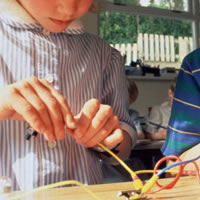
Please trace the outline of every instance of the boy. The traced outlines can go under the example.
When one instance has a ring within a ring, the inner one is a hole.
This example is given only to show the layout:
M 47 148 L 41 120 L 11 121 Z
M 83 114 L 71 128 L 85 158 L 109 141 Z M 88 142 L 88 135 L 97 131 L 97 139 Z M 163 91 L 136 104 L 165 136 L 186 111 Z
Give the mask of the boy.
M 175 87 L 176 79 L 170 84 L 170 86 L 168 90 L 168 100 L 164 102 L 160 105 L 157 105 L 153 106 L 149 115 L 147 118 L 147 125 L 145 131 L 147 138 L 149 138 L 153 140 L 156 140 L 165 139 L 166 137 L 167 128 L 171 111 L 172 104 L 174 91 Z
M 180 159 L 186 160 L 194 158 L 199 155 L 200 145 L 199 147 L 200 139 L 200 112 L 199 87 L 200 89 L 199 80 L 199 72 L 200 74 L 199 66 L 200 62 L 199 61 L 200 49 L 197 49 L 185 57 L 183 61 L 182 66 L 179 73 L 177 78 L 175 91 L 174 95 L 172 108 L 167 134 L 166 141 L 162 148 L 163 154 L 166 155 L 180 155 Z M 193 165 L 189 165 L 186 167 L 193 167 Z
M 92 4 L 92 0 L 0 0 L 0 6 L 0 91 L 0 166 L 0 176 L 7 176 L 12 180 L 12 190 L 27 190 L 43 185 L 70 179 L 78 180 L 85 184 L 91 184 L 102 183 L 102 174 L 98 155 L 93 148 L 100 142 L 111 148 L 115 147 L 119 151 L 118 155 L 124 159 L 128 157 L 131 147 L 135 143 L 136 135 L 132 127 L 126 106 L 128 100 L 121 55 L 98 37 L 85 32 L 79 21 L 75 21 L 85 14 Z M 36 137 L 31 137 L 29 141 L 24 140 L 27 123 L 40 134 Z M 102 157 L 108 160 L 110 158 Z
M 139 112 L 133 109 L 129 108 L 129 114 L 132 120 L 133 120 L 137 131 L 138 139 L 144 139 L 145 136 L 144 135 L 142 128 L 140 124 L 141 122 L 139 118 Z M 127 80 L 128 87 L 129 99 L 129 106 L 136 101 L 139 95 L 139 90 L 136 84 L 133 80 Z

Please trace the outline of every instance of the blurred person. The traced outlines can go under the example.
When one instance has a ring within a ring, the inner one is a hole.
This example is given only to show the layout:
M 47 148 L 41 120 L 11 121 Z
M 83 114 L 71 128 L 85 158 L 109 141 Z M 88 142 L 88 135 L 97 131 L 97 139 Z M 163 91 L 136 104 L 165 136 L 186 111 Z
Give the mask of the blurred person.
M 141 125 L 141 123 L 139 113 L 138 111 L 129 107 L 129 114 L 134 123 L 137 133 L 138 137 L 138 139 L 143 139 L 145 138 L 144 135 Z M 132 80 L 127 80 L 128 89 L 129 97 L 129 105 L 130 105 L 136 101 L 139 95 L 139 91 L 137 86 L 135 82 Z
M 168 100 L 164 102 L 160 105 L 153 106 L 147 118 L 146 123 L 145 134 L 147 138 L 154 140 L 158 140 L 165 139 L 166 137 L 167 128 L 171 111 L 172 104 L 176 80 L 174 80 L 170 85 L 169 89 L 168 90 Z

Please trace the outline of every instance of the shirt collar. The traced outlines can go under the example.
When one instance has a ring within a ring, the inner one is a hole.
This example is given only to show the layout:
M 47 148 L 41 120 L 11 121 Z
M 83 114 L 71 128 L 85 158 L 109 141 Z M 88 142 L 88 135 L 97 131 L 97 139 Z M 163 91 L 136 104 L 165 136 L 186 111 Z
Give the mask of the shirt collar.
M 24 9 L 16 0 L 0 0 L 0 17 L 3 22 L 10 26 L 21 29 L 33 29 L 44 30 L 44 28 L 35 21 Z M 84 32 L 85 32 L 84 29 L 82 22 L 79 20 L 77 20 L 73 22 L 62 32 L 70 34 L 80 34 Z

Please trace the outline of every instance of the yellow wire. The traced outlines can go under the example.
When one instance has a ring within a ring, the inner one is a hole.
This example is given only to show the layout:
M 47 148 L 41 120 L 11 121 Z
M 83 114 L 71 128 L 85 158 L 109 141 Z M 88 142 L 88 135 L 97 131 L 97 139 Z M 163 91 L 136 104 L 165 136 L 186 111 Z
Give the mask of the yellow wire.
M 134 173 L 136 172 L 134 172 L 130 169 L 128 165 L 127 165 L 115 154 L 109 149 L 103 145 L 99 143 L 98 145 L 103 149 L 113 156 L 128 172 L 133 176 L 137 175 Z
M 139 170 L 135 172 L 138 176 L 138 174 L 150 173 L 154 173 L 154 170 Z M 165 173 L 167 172 L 170 173 L 177 173 L 180 171 L 176 170 L 166 170 Z M 162 171 L 160 170 L 156 170 L 156 172 Z
M 77 185 L 81 187 L 90 195 L 96 200 L 102 200 L 94 194 L 94 193 L 81 183 L 77 181 L 73 180 L 67 180 L 69 181 L 64 181 L 57 183 L 44 186 L 37 188 L 31 191 L 25 192 L 19 194 L 14 196 L 15 197 L 11 197 L 7 200 L 17 200 L 25 197 L 31 194 L 32 193 L 34 193 L 45 190 L 66 185 Z
M 131 176 L 133 180 L 133 184 L 135 189 L 138 190 L 142 189 L 143 185 L 142 181 L 140 180 L 135 172 L 129 168 L 129 166 L 124 163 L 126 162 L 124 162 L 115 154 L 109 149 L 103 145 L 99 143 L 98 145 L 106 151 L 116 159 L 129 173 Z
M 52 184 L 51 184 L 37 188 L 31 191 L 25 192 L 19 194 L 14 196 L 15 197 L 11 197 L 7 200 L 17 200 L 29 195 L 32 193 L 34 193 L 45 190 L 66 185 L 76 185 L 80 186 L 90 195 L 95 199 L 98 200 L 102 200 L 98 197 L 90 190 L 81 183 L 77 181 L 73 180 L 69 180 L 67 181 L 63 181 L 58 183 Z M 137 171 L 137 173 L 136 173 L 127 166 L 119 157 L 106 147 L 103 145 L 99 143 L 98 145 L 106 151 L 118 161 L 129 173 L 133 179 L 133 184 L 135 189 L 138 190 L 143 188 L 143 184 L 141 180 L 137 177 L 137 174 L 144 173 L 152 173 L 153 170 L 149 170 Z M 150 171 L 152 172 L 149 172 Z

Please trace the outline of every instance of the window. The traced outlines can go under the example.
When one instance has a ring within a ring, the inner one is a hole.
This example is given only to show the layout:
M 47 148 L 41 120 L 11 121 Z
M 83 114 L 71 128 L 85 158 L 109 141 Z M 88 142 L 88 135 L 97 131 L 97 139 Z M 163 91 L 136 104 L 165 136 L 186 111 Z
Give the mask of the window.
M 166 67 L 174 67 L 179 68 L 183 58 L 187 54 L 197 47 L 199 46 L 198 39 L 200 29 L 198 20 L 199 19 L 199 12 L 194 11 L 193 8 L 198 8 L 199 0 L 153 0 L 108 0 L 102 2 L 102 10 L 99 16 L 99 35 L 120 51 L 122 55 L 126 58 L 126 65 L 129 65 L 131 61 L 141 60 L 145 63 L 155 66 Z
M 188 11 L 188 0 L 153 0 L 155 1 L 147 0 L 106 0 L 109 2 L 120 5 L 127 4 L 133 4 L 145 7 L 154 7 L 166 9 L 172 10 L 183 11 Z

